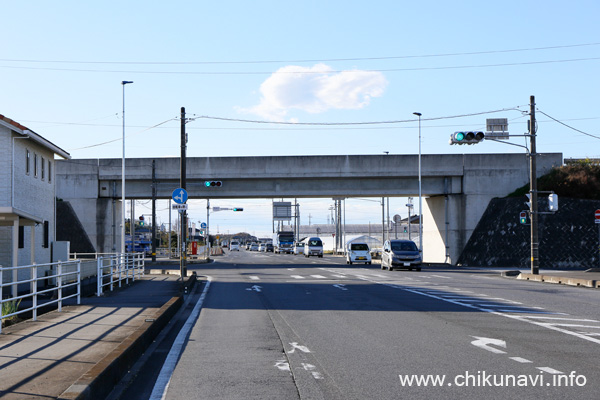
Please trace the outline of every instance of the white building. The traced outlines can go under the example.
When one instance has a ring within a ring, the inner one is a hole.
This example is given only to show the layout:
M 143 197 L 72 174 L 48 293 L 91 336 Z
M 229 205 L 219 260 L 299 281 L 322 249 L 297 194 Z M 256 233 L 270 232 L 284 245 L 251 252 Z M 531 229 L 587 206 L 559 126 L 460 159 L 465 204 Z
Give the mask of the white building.
M 55 201 L 55 155 L 69 160 L 70 154 L 24 126 L 0 114 L 0 267 L 15 266 L 47 263 L 51 262 L 51 247 L 55 239 L 56 212 Z M 3 271 L 3 282 L 12 282 L 17 277 L 8 271 Z

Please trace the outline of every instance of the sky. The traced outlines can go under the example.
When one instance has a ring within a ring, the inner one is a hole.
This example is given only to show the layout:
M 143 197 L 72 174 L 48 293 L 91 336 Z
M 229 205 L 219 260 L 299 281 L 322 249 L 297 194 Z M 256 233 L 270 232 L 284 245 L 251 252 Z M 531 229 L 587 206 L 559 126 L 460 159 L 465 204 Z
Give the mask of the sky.
M 3 1 L 0 29 L 0 114 L 19 122 L 69 152 L 73 158 L 122 158 L 123 110 L 125 106 L 126 157 L 179 157 L 180 107 L 186 107 L 189 157 L 287 155 L 418 154 L 418 124 L 413 112 L 422 112 L 422 154 L 505 153 L 525 152 L 523 147 L 489 141 L 472 146 L 450 146 L 447 142 L 452 131 L 485 128 L 485 118 L 508 118 L 511 135 L 526 134 L 530 95 L 536 98 L 537 152 L 562 152 L 564 158 L 600 158 L 600 78 L 600 31 L 596 20 L 600 12 L 600 1 L 527 0 L 495 2 L 467 1 L 338 0 L 274 1 L 67 1 L 53 2 L 34 0 L 25 2 Z M 244 206 L 244 213 L 216 212 L 214 222 L 221 232 L 245 231 L 263 236 L 271 231 L 271 199 L 259 200 L 221 200 L 210 205 L 225 207 Z M 381 207 L 377 199 L 348 199 L 346 223 L 381 222 Z M 327 223 L 332 199 L 301 199 L 302 223 Z M 190 200 L 191 220 L 205 221 L 205 201 Z M 390 213 L 407 216 L 406 198 L 393 198 Z M 511 144 L 525 145 L 524 137 L 513 137 Z M 165 211 L 161 211 L 161 223 L 169 219 Z M 142 200 L 135 211 L 149 207 Z M 123 88 L 122 81 L 134 81 Z

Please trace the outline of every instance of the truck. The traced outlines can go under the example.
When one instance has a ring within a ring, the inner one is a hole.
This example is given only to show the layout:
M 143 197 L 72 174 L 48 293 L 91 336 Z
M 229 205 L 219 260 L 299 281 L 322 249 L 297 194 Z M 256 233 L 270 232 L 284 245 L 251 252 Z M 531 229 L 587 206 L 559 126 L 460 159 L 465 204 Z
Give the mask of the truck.
M 274 253 L 286 253 L 291 254 L 293 253 L 294 239 L 294 233 L 291 231 L 279 231 L 273 235 L 273 239 Z

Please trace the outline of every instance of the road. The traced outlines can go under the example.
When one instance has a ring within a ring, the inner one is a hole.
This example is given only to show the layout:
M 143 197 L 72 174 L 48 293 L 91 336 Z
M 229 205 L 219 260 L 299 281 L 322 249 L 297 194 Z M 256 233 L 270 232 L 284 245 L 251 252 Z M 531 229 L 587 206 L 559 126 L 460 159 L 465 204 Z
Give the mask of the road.
M 199 317 L 190 322 L 190 331 L 174 370 L 167 372 L 166 399 L 443 399 L 563 398 L 595 399 L 599 388 L 600 324 L 600 291 L 519 281 L 482 271 L 451 268 L 425 268 L 421 271 L 381 271 L 378 266 L 347 266 L 342 258 L 327 256 L 320 259 L 242 251 L 227 254 L 197 272 L 212 278 Z M 144 380 L 146 387 L 155 383 Z

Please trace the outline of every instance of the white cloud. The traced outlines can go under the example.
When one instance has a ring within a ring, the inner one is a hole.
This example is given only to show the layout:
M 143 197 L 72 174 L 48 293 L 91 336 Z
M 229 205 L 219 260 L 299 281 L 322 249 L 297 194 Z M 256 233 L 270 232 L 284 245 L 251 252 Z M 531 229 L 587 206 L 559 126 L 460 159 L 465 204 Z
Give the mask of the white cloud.
M 371 98 L 382 96 L 387 83 L 383 73 L 371 71 L 351 70 L 336 72 L 330 67 L 324 64 L 317 64 L 312 67 L 292 66 L 282 67 L 263 82 L 260 87 L 261 100 L 259 104 L 250 108 L 239 108 L 239 112 L 254 114 L 269 120 L 283 120 L 291 110 L 300 110 L 310 113 L 321 113 L 331 109 L 361 109 L 370 103 Z

